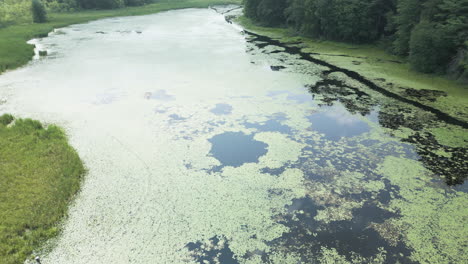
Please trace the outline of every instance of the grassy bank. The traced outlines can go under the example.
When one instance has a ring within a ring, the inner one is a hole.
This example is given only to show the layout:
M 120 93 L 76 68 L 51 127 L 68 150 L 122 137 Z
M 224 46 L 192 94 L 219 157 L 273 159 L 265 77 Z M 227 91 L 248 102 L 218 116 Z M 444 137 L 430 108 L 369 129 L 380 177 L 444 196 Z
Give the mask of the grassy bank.
M 57 225 L 67 211 L 67 207 L 70 201 L 79 188 L 80 179 L 85 171 L 81 161 L 74 149 L 68 145 L 66 136 L 62 130 L 55 126 L 44 127 L 40 122 L 27 119 L 19 119 L 14 121 L 12 116 L 3 114 L 0 118 L 0 246 L 0 263 L 5 264 L 22 263 L 37 248 L 46 240 L 56 235 L 58 231 Z
M 389 54 L 382 49 L 374 45 L 358 45 L 326 41 L 315 40 L 310 38 L 298 36 L 286 28 L 279 28 L 263 27 L 256 25 L 249 19 L 244 17 L 239 17 L 236 22 L 251 31 L 277 39 L 285 43 L 291 42 L 300 42 L 303 47 L 303 52 L 318 53 L 314 56 L 331 64 L 357 72 L 377 84 L 395 93 L 406 97 L 405 88 L 412 88 L 418 90 L 436 90 L 445 92 L 448 96 L 442 96 L 433 101 L 423 101 L 426 104 L 468 122 L 468 87 L 442 76 L 419 73 L 410 69 L 410 64 L 400 57 Z
M 191 8 L 204 8 L 211 5 L 232 3 L 239 4 L 242 0 L 161 0 L 156 3 L 138 7 L 130 7 L 119 9 L 107 10 L 84 11 L 69 13 L 53 13 L 49 14 L 49 22 L 41 24 L 34 24 L 30 23 L 10 26 L 0 30 L 0 72 L 17 68 L 27 63 L 33 57 L 33 46 L 27 44 L 26 41 L 39 36 L 45 36 L 55 28 L 63 27 L 68 25 L 86 22 L 102 18 L 122 16 L 129 16 L 150 14 L 174 9 Z

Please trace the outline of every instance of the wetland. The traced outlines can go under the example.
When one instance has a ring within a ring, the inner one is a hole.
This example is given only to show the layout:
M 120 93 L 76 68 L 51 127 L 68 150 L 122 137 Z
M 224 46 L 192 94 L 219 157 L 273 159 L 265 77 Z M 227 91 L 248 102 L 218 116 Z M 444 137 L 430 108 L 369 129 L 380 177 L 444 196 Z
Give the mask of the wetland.
M 0 75 L 0 98 L 7 98 L 0 106 L 0 111 L 47 121 L 64 127 L 88 171 L 59 236 L 35 251 L 45 263 L 424 263 L 464 263 L 468 261 L 467 195 L 468 155 L 468 125 L 466 107 L 461 109 L 461 115 L 435 107 L 447 95 L 438 91 L 404 88 L 401 95 L 387 88 L 388 83 L 369 80 L 355 71 L 336 66 L 302 50 L 297 44 L 290 44 L 246 30 L 225 17 L 235 16 L 240 10 L 233 5 L 214 9 L 185 9 L 144 16 L 111 18 L 62 28 L 34 41 L 38 53 L 46 50 L 47 56 L 37 56 L 26 67 Z

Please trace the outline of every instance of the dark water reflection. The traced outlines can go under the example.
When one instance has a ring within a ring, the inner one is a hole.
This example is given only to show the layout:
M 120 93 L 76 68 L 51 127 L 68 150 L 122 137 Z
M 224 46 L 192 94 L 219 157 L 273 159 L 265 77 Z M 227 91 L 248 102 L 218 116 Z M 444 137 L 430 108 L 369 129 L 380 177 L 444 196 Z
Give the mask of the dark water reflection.
M 324 134 L 326 139 L 335 141 L 339 140 L 344 137 L 351 137 L 359 135 L 371 130 L 368 124 L 357 117 L 351 114 L 344 109 L 339 107 L 328 107 L 325 109 L 321 109 L 321 112 L 311 115 L 307 117 L 312 124 L 312 129 L 319 132 Z
M 257 123 L 245 122 L 244 125 L 247 128 L 253 128 L 259 130 L 257 131 L 266 132 L 277 132 L 285 134 L 291 134 L 292 132 L 291 128 L 288 126 L 281 123 L 286 119 L 283 114 L 277 114 L 270 119 L 264 122 Z
M 228 132 L 214 136 L 209 141 L 212 146 L 210 153 L 212 156 L 221 162 L 222 166 L 229 166 L 238 167 L 245 163 L 258 162 L 259 158 L 267 153 L 267 144 L 255 140 L 253 135 L 247 135 L 241 132 Z
M 231 105 L 222 103 L 221 104 L 217 104 L 214 108 L 209 111 L 213 113 L 216 115 L 227 115 L 231 114 L 233 109 Z

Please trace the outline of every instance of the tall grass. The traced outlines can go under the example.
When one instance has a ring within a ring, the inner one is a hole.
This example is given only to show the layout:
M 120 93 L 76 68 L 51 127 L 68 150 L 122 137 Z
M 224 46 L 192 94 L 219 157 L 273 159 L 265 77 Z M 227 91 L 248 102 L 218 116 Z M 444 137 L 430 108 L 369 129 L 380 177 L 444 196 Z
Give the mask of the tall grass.
M 67 207 L 70 201 L 79 189 L 80 180 L 85 170 L 79 157 L 73 148 L 68 145 L 66 136 L 62 130 L 56 126 L 51 125 L 46 128 L 40 122 L 29 119 L 17 119 L 14 124 L 9 125 L 13 120 L 12 115 L 2 115 L 0 119 L 0 239 L 0 263 L 5 264 L 22 263 L 31 253 L 34 249 L 40 246 L 42 242 L 56 235 L 58 231 L 57 224 L 67 212 Z

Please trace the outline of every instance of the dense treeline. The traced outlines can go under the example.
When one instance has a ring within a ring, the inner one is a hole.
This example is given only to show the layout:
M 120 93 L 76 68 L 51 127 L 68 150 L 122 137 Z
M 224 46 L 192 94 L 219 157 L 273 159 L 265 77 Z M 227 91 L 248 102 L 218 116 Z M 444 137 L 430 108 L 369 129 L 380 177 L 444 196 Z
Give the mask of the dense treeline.
M 429 73 L 439 73 L 448 72 L 468 81 L 468 0 L 244 0 L 245 15 L 262 25 L 271 26 L 289 26 L 304 35 L 332 40 L 358 43 L 381 42 L 390 52 L 403 56 L 407 56 L 412 66 L 419 71 Z

